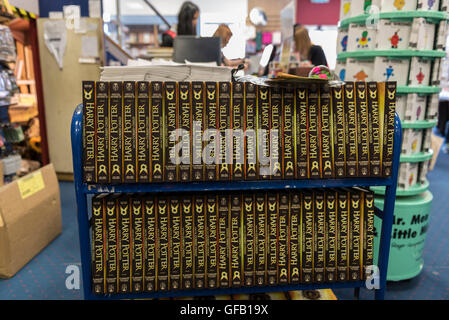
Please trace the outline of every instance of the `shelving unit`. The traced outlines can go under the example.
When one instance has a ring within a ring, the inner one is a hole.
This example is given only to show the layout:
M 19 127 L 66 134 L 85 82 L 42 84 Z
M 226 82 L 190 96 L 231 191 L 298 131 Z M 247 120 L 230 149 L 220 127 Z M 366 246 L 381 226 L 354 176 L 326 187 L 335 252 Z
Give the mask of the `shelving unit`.
M 376 214 L 382 221 L 382 226 L 378 265 L 380 271 L 379 278 L 380 287 L 375 290 L 375 299 L 384 299 L 393 219 L 393 211 L 395 203 L 402 132 L 400 120 L 396 114 L 393 153 L 394 151 L 392 174 L 389 178 L 365 178 L 330 180 L 295 180 L 261 181 L 182 183 L 159 183 L 137 184 L 103 185 L 89 185 L 82 182 L 82 103 L 76 107 L 73 115 L 71 127 L 71 136 L 78 219 L 84 294 L 85 299 L 132 299 L 206 295 L 270 292 L 293 290 L 305 290 L 329 288 L 354 288 L 357 296 L 360 288 L 365 286 L 365 281 L 328 283 L 307 285 L 287 285 L 281 286 L 247 287 L 223 289 L 188 290 L 150 293 L 102 295 L 92 294 L 91 271 L 91 261 L 90 226 L 88 198 L 92 195 L 102 193 L 144 193 L 214 191 L 232 190 L 236 191 L 255 190 L 267 190 L 317 188 L 350 187 L 361 186 L 365 187 L 374 186 L 384 186 L 386 190 L 386 195 L 384 211 L 377 210 Z

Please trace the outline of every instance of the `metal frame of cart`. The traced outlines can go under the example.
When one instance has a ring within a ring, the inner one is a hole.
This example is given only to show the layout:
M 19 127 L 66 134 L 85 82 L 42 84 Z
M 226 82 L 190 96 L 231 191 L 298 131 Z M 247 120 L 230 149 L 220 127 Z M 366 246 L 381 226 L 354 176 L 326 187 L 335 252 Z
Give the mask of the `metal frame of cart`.
M 375 290 L 375 299 L 384 299 L 393 220 L 402 137 L 401 122 L 396 113 L 395 122 L 393 166 L 392 176 L 388 178 L 353 178 L 349 179 L 315 180 L 238 181 L 234 182 L 151 183 L 143 184 L 95 185 L 83 184 L 82 174 L 82 103 L 76 107 L 72 120 L 71 134 L 78 221 L 84 295 L 84 299 L 133 299 L 190 296 L 203 296 L 207 295 L 273 292 L 297 290 L 306 290 L 330 288 L 355 288 L 355 297 L 358 297 L 359 289 L 365 286 L 365 281 L 312 284 L 287 285 L 217 289 L 185 290 L 147 293 L 115 294 L 96 295 L 92 293 L 91 268 L 90 220 L 88 210 L 88 195 L 103 193 L 143 193 L 211 191 L 217 191 L 232 190 L 236 191 L 253 190 L 274 190 L 312 188 L 359 187 L 386 186 L 384 211 L 376 210 L 376 214 L 382 221 L 378 264 L 379 270 L 379 282 L 380 288 Z

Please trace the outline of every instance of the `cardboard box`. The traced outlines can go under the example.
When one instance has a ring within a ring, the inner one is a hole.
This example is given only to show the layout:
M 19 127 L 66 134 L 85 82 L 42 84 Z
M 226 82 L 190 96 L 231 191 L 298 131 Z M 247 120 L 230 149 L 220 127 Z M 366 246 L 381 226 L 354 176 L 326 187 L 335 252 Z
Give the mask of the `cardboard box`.
M 372 81 L 374 72 L 374 60 L 364 60 L 366 59 L 360 60 L 351 58 L 347 59 L 345 77 L 346 81 Z
M 62 232 L 61 209 L 60 201 L 59 186 L 53 164 L 44 167 L 0 188 L 0 278 L 9 278 L 13 276 L 56 237 Z
M 409 85 L 414 86 L 428 86 L 430 85 L 432 61 L 428 59 L 424 59 L 419 57 L 412 57 L 411 60 L 409 79 Z
M 408 129 L 408 128 L 403 130 L 403 131 L 402 154 L 407 155 L 412 155 L 420 153 L 421 151 L 422 144 L 424 135 L 424 131 L 421 129 Z
M 376 48 L 381 50 L 396 49 L 401 50 L 408 49 L 409 45 L 410 35 L 412 24 L 411 22 L 397 22 L 383 19 L 379 21 L 379 28 L 377 33 L 376 42 Z
M 439 9 L 440 1 L 438 0 L 431 1 L 425 0 L 418 0 L 417 9 L 417 10 L 430 11 L 438 11 Z
M 426 109 L 427 105 L 427 96 L 425 95 L 421 95 L 414 93 L 413 94 L 409 94 L 407 100 L 404 120 L 409 121 L 413 121 L 424 120 L 425 118 Z
M 386 57 L 376 57 L 374 61 L 374 70 L 373 81 L 381 82 L 386 81 L 396 81 L 398 86 L 406 86 L 408 81 L 410 59 L 390 59 Z
M 377 31 L 373 28 L 368 28 L 368 26 L 354 23 L 350 23 L 348 31 L 348 40 L 347 51 L 352 52 L 358 50 L 371 50 L 375 49 Z
M 381 11 L 382 12 L 401 12 L 412 11 L 416 10 L 417 6 L 417 0 L 400 1 L 388 0 L 382 0 Z

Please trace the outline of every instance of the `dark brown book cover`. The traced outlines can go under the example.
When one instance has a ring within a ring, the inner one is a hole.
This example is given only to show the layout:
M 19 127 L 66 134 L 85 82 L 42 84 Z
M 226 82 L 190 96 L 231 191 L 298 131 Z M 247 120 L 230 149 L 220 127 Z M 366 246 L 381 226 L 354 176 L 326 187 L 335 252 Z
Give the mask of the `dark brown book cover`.
M 326 192 L 325 204 L 326 202 L 325 225 L 325 235 L 326 237 L 325 242 L 325 282 L 336 282 L 337 242 L 337 196 L 336 191 L 330 190 Z
M 244 121 L 245 143 L 244 147 L 245 153 L 245 180 L 257 180 L 259 176 L 258 173 L 258 169 L 257 156 L 258 152 L 257 145 L 257 96 L 258 88 L 255 84 L 249 83 L 245 83 L 245 98 Z
M 297 179 L 305 179 L 309 178 L 308 158 L 309 148 L 309 135 L 308 131 L 309 123 L 309 115 L 308 104 L 309 106 L 308 95 L 309 91 L 308 88 L 297 88 L 296 91 L 296 148 L 297 174 Z
M 145 257 L 144 282 L 144 291 L 149 292 L 154 292 L 156 289 L 156 283 L 157 247 L 156 249 L 157 244 L 156 240 L 157 232 L 157 199 L 152 195 L 148 195 L 143 199 L 144 211 L 144 219 L 145 231 L 144 235 L 145 247 L 145 252 L 144 259 Z
M 256 218 L 255 231 L 256 239 L 255 264 L 255 285 L 260 286 L 266 285 L 267 257 L 267 205 L 266 194 L 260 193 L 255 195 L 256 212 L 255 210 Z
M 302 215 L 302 219 L 301 223 L 302 227 L 301 260 L 301 279 L 302 283 L 308 284 L 313 283 L 313 265 L 314 259 L 313 255 L 314 251 L 314 194 L 310 191 L 305 191 L 303 194 Z
M 338 194 L 337 221 L 337 281 L 343 282 L 348 280 L 348 268 L 349 246 L 349 202 L 348 193 L 339 189 Z
M 143 285 L 144 261 L 144 241 L 143 237 L 144 231 L 143 212 L 142 199 L 136 196 L 131 199 L 132 207 L 132 227 L 131 232 L 132 250 L 132 268 L 131 272 L 132 292 L 142 292 L 144 288 Z
M 117 283 L 118 285 L 118 267 L 117 269 L 118 261 L 118 231 L 117 200 L 117 196 L 110 196 L 105 199 L 106 203 L 106 236 L 107 240 L 106 247 L 106 292 L 109 294 L 113 294 L 118 292 Z
M 129 199 L 127 195 L 119 197 L 119 218 L 118 222 L 119 236 L 118 240 L 119 248 L 118 266 L 119 288 L 119 293 L 127 293 L 131 292 L 131 263 L 132 259 L 131 236 L 131 208 Z
M 164 160 L 165 166 L 165 177 L 164 181 L 169 182 L 174 182 L 178 181 L 178 165 L 177 165 L 179 154 L 177 154 L 176 145 L 178 140 L 175 133 L 179 126 L 179 115 L 178 92 L 178 86 L 176 82 L 164 82 L 164 96 L 165 100 L 164 102 L 165 106 L 164 110 L 165 114 L 165 132 L 164 136 L 165 140 L 164 144 L 165 148 Z
M 106 270 L 105 255 L 105 247 L 106 243 L 105 238 L 105 220 L 104 195 L 102 196 L 95 196 L 92 200 L 92 274 L 92 289 L 94 294 L 102 294 L 106 293 L 105 286 L 105 274 Z
M 185 182 L 191 181 L 191 170 L 192 158 L 191 156 L 192 152 L 191 148 L 192 126 L 192 110 L 191 83 L 187 82 L 179 82 L 179 105 L 180 119 L 179 128 L 183 130 L 181 138 L 181 162 L 179 168 L 180 181 Z
M 397 85 L 396 82 L 385 82 L 385 101 L 383 141 L 382 173 L 384 177 L 388 177 L 392 174 L 394 138 L 395 122 L 396 100 L 396 89 Z
M 294 121 L 295 107 L 295 93 L 294 89 L 283 89 L 282 116 L 282 135 L 280 136 L 282 148 L 283 149 L 282 156 L 283 178 L 286 179 L 296 179 L 295 152 L 296 148 L 295 143 L 295 125 Z
M 150 94 L 149 89 L 149 82 L 145 81 L 139 81 L 137 84 L 137 89 L 136 132 L 136 143 L 137 141 L 136 154 L 137 182 L 145 183 L 150 181 L 150 150 L 149 152 L 151 127 L 150 116 L 150 111 L 149 98 Z
M 337 178 L 341 178 L 346 177 L 346 128 L 345 119 L 344 96 L 344 86 L 340 86 L 331 88 L 332 96 L 332 106 L 333 128 L 333 144 L 335 176 Z
M 207 228 L 206 227 L 207 220 L 206 215 L 206 206 L 204 196 L 196 195 L 194 201 L 194 244 L 193 248 L 194 250 L 194 285 L 196 289 L 204 289 L 206 285 L 206 263 L 207 247 L 206 238 L 207 240 L 206 232 Z
M 333 153 L 332 130 L 332 114 L 330 90 L 329 86 L 327 84 L 321 86 L 320 91 L 320 103 L 319 107 L 320 111 L 320 135 L 321 139 L 320 143 L 321 149 L 321 158 L 322 178 L 329 179 L 334 177 L 334 164 Z
M 151 176 L 151 182 L 162 182 L 164 179 L 164 171 L 165 173 L 164 164 L 164 149 L 165 151 L 164 142 L 165 126 L 163 114 L 163 87 L 162 82 L 157 82 L 153 81 L 150 85 L 151 97 L 151 110 L 150 114 L 151 122 L 150 146 Z
M 122 91 L 123 89 L 122 82 L 111 82 L 109 90 L 109 162 L 109 170 L 110 182 L 113 184 L 121 183 L 123 171 L 122 165 L 123 151 L 123 138 L 122 134 L 123 126 L 122 118 L 123 104 L 123 98 Z
M 170 248 L 170 261 L 169 276 L 170 290 L 177 290 L 181 289 L 181 256 L 182 252 L 181 247 L 181 238 L 182 240 L 181 230 L 182 226 L 181 225 L 181 202 L 178 196 L 172 195 L 169 199 L 169 208 L 170 222 L 169 226 Z
M 136 123 L 136 93 L 135 82 L 131 81 L 124 81 L 123 97 L 123 138 L 122 137 L 123 144 L 123 162 L 122 167 L 124 172 L 123 183 L 135 183 L 137 178 L 136 173 Z
M 182 228 L 181 232 L 182 238 L 182 273 L 181 271 L 182 288 L 188 290 L 193 288 L 194 284 L 193 274 L 194 258 L 194 252 L 193 248 L 194 244 L 193 239 L 194 239 L 193 232 L 194 232 L 193 227 L 193 212 L 194 210 L 192 202 L 192 198 L 191 194 L 186 196 L 182 197 Z
M 344 85 L 345 91 L 345 118 L 346 132 L 345 136 L 346 148 L 346 169 L 347 177 L 357 177 L 357 155 L 358 151 L 357 136 L 357 122 L 356 103 L 355 98 L 356 94 L 354 82 L 348 82 Z
M 366 82 L 356 82 L 356 103 L 357 125 L 357 133 L 358 155 L 358 177 L 368 177 L 370 174 L 370 152 L 369 129 L 368 109 L 367 100 L 367 91 Z
M 218 197 L 215 195 L 206 195 L 207 215 L 207 262 L 206 266 L 207 274 L 207 288 L 212 289 L 218 287 Z
M 229 228 L 230 232 L 230 260 L 229 265 L 230 263 L 231 287 L 241 287 L 243 278 L 242 265 L 241 239 L 242 227 L 242 194 L 232 194 L 231 197 L 230 220 L 230 224 Z
M 359 281 L 361 278 L 361 264 L 362 248 L 361 237 L 362 235 L 361 230 L 362 224 L 361 222 L 363 218 L 362 213 L 363 198 L 361 192 L 356 190 L 351 190 L 350 194 L 349 231 L 349 281 Z
M 281 142 L 281 138 L 283 134 L 282 125 L 282 89 L 277 87 L 271 87 L 270 90 L 270 145 L 270 165 L 271 179 L 282 179 L 283 174 L 282 165 L 282 158 L 283 150 Z
M 289 193 L 285 192 L 279 193 L 279 197 L 278 233 L 278 284 L 289 284 L 289 273 L 288 275 L 289 267 L 288 255 L 289 251 L 288 239 L 289 231 L 289 216 L 290 204 Z
M 169 217 L 169 205 L 167 197 L 158 197 L 157 200 L 157 233 L 156 237 L 157 245 L 157 291 L 165 291 L 169 290 L 169 274 L 170 252 L 170 247 L 169 226 L 170 222 Z
M 370 177 L 377 177 L 381 176 L 381 159 L 382 141 L 380 121 L 379 112 L 379 106 L 378 91 L 377 82 L 368 82 L 367 85 L 368 122 L 369 138 L 369 143 L 370 149 L 369 153 L 370 159 Z
M 267 231 L 268 236 L 267 243 L 267 269 L 268 285 L 274 285 L 278 284 L 278 250 L 279 242 L 278 244 L 279 230 L 279 202 L 278 193 L 272 194 L 267 194 Z
M 205 154 L 206 158 L 202 160 L 206 162 L 206 181 L 217 181 L 218 177 L 217 170 L 218 172 L 219 149 L 219 122 L 218 93 L 217 82 L 206 82 L 206 127 L 207 131 L 203 138 L 206 140 L 205 145 Z
M 231 82 L 219 82 L 219 122 L 218 126 L 220 134 L 219 143 L 219 165 L 218 180 L 223 181 L 227 181 L 231 179 L 232 169 L 232 152 L 233 150 L 231 140 L 232 142 L 232 136 L 228 136 L 227 129 L 231 129 Z
M 291 200 L 291 205 L 289 219 L 289 284 L 296 284 L 300 283 L 301 251 L 301 234 L 302 236 L 301 227 L 301 193 L 295 191 L 290 193 Z
M 324 282 L 325 254 L 325 197 L 323 191 L 320 190 L 315 192 L 314 209 L 314 255 L 314 283 L 320 283 Z
M 257 144 L 258 153 L 259 177 L 262 180 L 266 180 L 271 178 L 270 157 L 271 153 L 270 152 L 270 91 L 269 87 L 264 87 L 260 86 L 258 89 L 258 109 Z
M 96 127 L 95 90 L 95 81 L 82 81 L 83 93 L 83 133 L 83 181 L 87 183 L 94 183 L 96 178 L 96 165 L 95 161 L 96 157 L 95 154 L 96 150 L 95 143 L 96 139 L 95 132 Z
M 226 288 L 230 286 L 230 269 L 229 260 L 230 254 L 229 231 L 230 205 L 229 195 L 219 195 L 218 198 L 218 263 L 219 285 L 220 288 Z
M 205 91 L 203 82 L 192 82 L 192 117 L 193 121 L 192 128 L 192 181 L 204 181 L 204 171 L 205 167 L 203 161 L 203 140 L 202 142 L 203 135 L 203 131 L 205 128 L 205 100 L 204 93 Z
M 244 170 L 245 159 L 244 140 L 245 142 L 244 129 L 244 83 L 234 82 L 232 85 L 232 112 L 231 116 L 232 120 L 233 152 L 232 180 L 237 181 L 243 180 L 245 174 Z
M 320 154 L 321 156 L 320 147 L 321 149 L 320 140 L 320 121 L 319 98 L 319 87 L 316 85 L 311 85 L 309 90 L 308 105 L 308 114 L 309 118 L 308 131 L 309 144 L 308 149 L 308 156 L 309 178 L 312 179 L 319 179 L 321 176 L 321 167 Z
M 105 184 L 109 182 L 109 133 L 109 123 L 108 90 L 108 83 L 97 81 L 96 84 L 96 173 L 97 177 L 96 179 L 97 183 Z
M 243 255 L 244 277 L 244 286 L 254 286 L 255 262 L 256 239 L 255 228 L 255 200 L 253 194 L 244 194 L 243 203 L 243 207 L 244 205 L 242 220 L 243 218 L 243 233 L 242 231 L 243 238 L 242 243 Z

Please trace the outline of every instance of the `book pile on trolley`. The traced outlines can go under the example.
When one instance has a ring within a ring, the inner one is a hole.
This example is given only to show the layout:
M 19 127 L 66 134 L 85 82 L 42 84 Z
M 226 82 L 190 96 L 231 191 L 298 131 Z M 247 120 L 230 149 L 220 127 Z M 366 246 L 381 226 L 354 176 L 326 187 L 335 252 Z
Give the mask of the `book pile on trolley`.
M 354 282 L 366 280 L 374 255 L 374 194 L 366 187 L 257 190 L 244 189 L 240 190 L 189 192 L 189 185 L 210 183 L 214 184 L 303 180 L 335 180 L 391 177 L 393 168 L 393 140 L 395 130 L 396 82 L 339 82 L 304 79 L 300 81 L 255 81 L 247 78 L 230 81 L 83 81 L 83 183 L 90 185 L 183 184 L 185 192 L 125 193 L 104 193 L 91 197 L 91 277 L 93 293 L 98 295 L 212 289 Z

